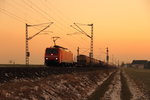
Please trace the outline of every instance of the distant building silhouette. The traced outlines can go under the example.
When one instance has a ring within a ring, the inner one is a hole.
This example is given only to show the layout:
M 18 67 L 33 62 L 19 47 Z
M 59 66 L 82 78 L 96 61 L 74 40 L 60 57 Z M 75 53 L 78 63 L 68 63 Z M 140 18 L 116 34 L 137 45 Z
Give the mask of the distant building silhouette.
M 133 60 L 131 64 L 133 65 L 131 66 L 135 68 L 144 69 L 147 65 L 148 61 L 146 60 Z

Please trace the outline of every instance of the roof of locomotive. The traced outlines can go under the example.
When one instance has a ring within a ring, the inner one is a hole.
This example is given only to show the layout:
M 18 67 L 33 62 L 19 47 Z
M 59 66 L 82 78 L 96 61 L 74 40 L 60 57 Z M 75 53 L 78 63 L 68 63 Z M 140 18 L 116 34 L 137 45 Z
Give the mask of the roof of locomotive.
M 58 48 L 66 50 L 67 50 L 69 49 L 56 45 L 46 48 L 48 49 L 52 49 L 56 48 L 57 49 Z
M 68 49 L 57 45 L 52 46 L 55 48 L 67 49 L 66 50 Z
M 53 45 L 55 46 L 48 48 L 51 49 L 62 49 L 66 51 L 71 52 L 68 48 L 65 48 L 58 45 Z

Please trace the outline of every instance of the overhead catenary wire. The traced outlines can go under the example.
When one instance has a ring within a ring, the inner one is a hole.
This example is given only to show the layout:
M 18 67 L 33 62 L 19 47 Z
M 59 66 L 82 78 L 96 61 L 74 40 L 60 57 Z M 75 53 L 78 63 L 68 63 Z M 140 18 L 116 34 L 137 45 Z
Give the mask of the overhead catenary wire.
M 42 10 L 38 6 L 32 3 L 32 5 L 29 4 L 29 3 L 27 3 L 25 0 L 23 0 L 26 5 L 29 6 L 32 9 L 41 14 L 46 20 L 50 20 L 46 17 L 47 16 L 53 19 L 55 21 L 57 22 L 57 20 L 50 16 L 49 16 L 49 14 L 48 14 Z M 65 30 L 62 28 L 63 25 L 62 26 L 60 25 L 60 26 L 58 26 L 59 24 L 56 23 L 55 25 L 61 28 L 62 30 Z M 34 7 L 32 7 L 32 5 L 35 6 L 35 7 L 38 8 L 36 9 Z M 39 9 L 37 10 L 37 9 Z M 40 10 L 40 11 L 39 11 Z M 45 16 L 46 15 L 46 16 Z
M 13 3 L 11 2 L 12 4 L 11 5 L 13 5 L 13 9 L 14 7 L 18 7 L 19 8 L 20 6 L 17 5 L 20 5 L 21 3 L 19 3 L 14 0 L 13 0 Z M 32 19 L 32 21 L 35 20 L 36 23 L 38 22 L 36 19 L 31 16 L 28 15 L 30 17 L 30 20 Z M 26 21 L 26 23 L 30 24 L 33 23 L 33 22 L 30 21 L 27 21 L 28 19 L 24 18 L 25 21 Z M 21 14 L 24 15 L 25 13 L 27 13 L 27 10 L 25 10 L 26 12 L 24 12 L 24 14 Z M 14 5 L 13 4 L 16 4 L 16 6 Z M 43 23 L 43 24 L 46 24 L 46 23 Z M 23 12 L 22 10 L 21 12 Z M 38 30 L 40 30 L 39 28 Z M 24 6 L 25 7 L 25 6 Z M 21 7 L 22 8 L 22 7 Z M 23 18 L 22 19 L 23 19 Z M 38 26 L 38 25 L 37 26 Z
M 93 52 L 93 24 L 79 24 L 82 25 L 91 26 L 91 36 L 90 36 L 84 31 L 75 23 L 73 24 L 79 29 L 76 29 L 76 28 L 72 26 L 74 29 L 85 35 L 91 39 L 90 48 L 90 54 L 89 52 L 90 60 L 90 64 L 92 64 Z
M 24 23 L 34 23 L 30 21 L 29 20 L 28 22 L 26 18 L 23 18 L 13 13 L 11 12 L 13 11 L 8 11 L 8 10 L 5 9 L 5 11 L 10 12 L 8 13 L 14 16 L 16 16 L 23 20 Z M 10 7 L 11 6 L 14 4 L 19 4 L 15 6 L 11 7 L 11 9 L 12 10 L 12 8 L 18 7 L 20 6 L 17 6 L 21 4 L 17 2 L 15 2 L 15 0 L 13 2 L 13 4 L 12 2 L 10 6 L 10 2 L 8 3 Z M 30 16 L 31 17 L 30 20 L 32 19 L 32 21 L 36 19 L 34 18 L 33 18 Z M 28 12 L 27 9 L 26 12 Z M 16 10 L 18 10 L 17 8 Z M 14 10 L 13 12 L 15 12 Z M 22 15 L 24 15 L 23 13 Z M 22 12 L 22 11 L 21 10 L 21 12 Z M 25 13 L 25 12 L 24 11 L 24 13 Z M 28 16 L 29 16 L 29 15 L 28 14 Z M 36 22 L 37 24 L 37 21 Z M 39 30 L 40 30 L 40 29 L 39 28 Z
M 63 25 L 62 23 L 59 22 L 56 19 L 50 16 L 49 14 L 36 5 L 36 4 L 34 4 L 34 3 L 28 0 L 26 3 L 25 0 L 23 0 L 25 2 L 25 4 L 27 4 L 32 9 L 41 14 L 46 20 L 50 20 L 49 18 L 53 19 L 55 21 L 60 24 L 57 25 L 58 27 L 62 28 L 62 30 L 64 30 L 61 25 Z M 30 2 L 32 5 L 29 4 L 29 3 L 27 3 L 27 2 Z M 35 6 L 35 8 L 31 6 Z M 59 27 L 58 25 L 61 24 Z M 36 9 L 36 8 L 38 8 Z M 39 9 L 37 10 L 37 9 Z M 48 16 L 46 17 L 46 16 Z M 45 16 L 46 15 L 46 16 Z
M 35 25 L 30 25 L 26 24 L 26 42 L 25 55 L 26 55 L 25 60 L 26 65 L 29 65 L 29 56 L 30 58 L 29 46 L 28 41 L 35 37 L 36 36 L 40 33 L 45 30 L 49 27 L 50 27 L 51 24 L 52 26 L 53 22 L 50 22 L 48 25 L 48 26 L 47 26 L 32 36 L 30 37 L 28 37 L 28 27 L 32 27 L 41 25 L 46 24 L 48 23 L 44 23 Z
M 27 19 L 17 18 L 18 20 L 22 20 L 23 23 L 27 23 L 26 20 Z M 35 11 L 35 9 L 33 10 L 37 13 L 39 14 L 38 15 L 41 15 L 41 12 L 39 13 L 38 12 L 40 11 L 38 10 Z M 43 13 L 41 17 L 45 16 L 46 21 L 47 20 L 48 20 L 46 16 L 44 14 Z M 56 33 L 62 34 L 62 31 L 61 30 L 58 32 Z M 66 41 L 65 44 L 68 44 L 68 41 L 64 39 Z M 31 9 L 31 5 L 30 7 L 28 6 L 31 10 L 33 7 Z M 69 43 L 70 46 L 73 44 Z M 65 26 L 63 25 L 65 24 L 61 25 L 59 26 Z M 68 38 L 69 37 L 64 37 L 64 38 Z M 63 27 L 62 29 L 64 30 Z M 30 21 L 29 23 L 31 23 Z M 59 25 L 58 23 L 57 25 Z M 74 40 L 76 40 L 75 38 Z M 83 45 L 85 45 L 84 43 Z M 34 19 L 34 18 L 33 17 L 33 19 Z M 66 31 L 66 30 L 65 29 L 65 31 Z M 71 38 L 69 38 L 69 39 L 70 39 Z M 77 39 L 78 39 L 78 38 L 77 37 Z M 84 41 L 85 41 L 85 40 L 84 39 Z
M 45 23 L 33 25 L 28 25 L 28 27 L 35 26 L 43 25 L 44 24 L 48 24 L 45 28 L 41 30 L 32 36 L 28 38 L 28 40 L 32 39 L 34 37 L 49 27 L 50 27 L 51 24 L 53 24 L 53 22 L 49 23 Z
M 30 3 L 32 3 L 32 5 L 33 5 L 39 9 L 40 11 L 49 16 L 49 14 L 44 11 L 37 6 L 38 5 L 33 4 L 33 2 L 30 1 Z M 51 18 L 56 21 L 58 21 L 52 17 L 49 18 Z M 61 23 L 60 22 L 60 24 L 61 24 Z M 63 30 L 64 30 L 64 29 L 63 28 Z
M 24 23 L 26 23 L 25 19 L 22 18 L 17 16 L 18 15 L 13 14 L 9 12 L 4 9 L 1 10 L 3 10 L 8 13 L 10 13 L 6 15 L 12 16 L 16 19 Z M 40 30 L 39 28 L 38 30 Z M 3 11 L 3 13 L 4 13 L 4 12 Z M 5 14 L 6 14 L 6 13 L 5 12 Z
M 20 17 L 6 10 L 2 8 L 0 8 L 1 12 L 1 13 L 5 14 L 14 19 L 20 22 L 25 23 L 27 22 L 25 21 L 23 21 L 25 20 Z
M 45 19 L 47 21 L 52 21 L 50 19 L 38 10 L 34 7 L 32 7 L 34 6 L 29 3 L 28 4 L 28 0 L 21 0 L 24 2 L 22 2 L 24 6 L 28 7 L 30 11 L 31 11 L 32 11 L 34 15 L 37 14 L 37 17 L 41 17 L 41 19 Z M 32 10 L 30 10 L 30 9 L 31 9 Z M 34 17 L 34 19 L 35 19 L 35 18 Z
M 52 6 L 53 9 L 57 10 L 57 12 L 59 12 L 61 15 L 63 15 L 63 16 L 66 20 L 60 20 L 63 21 L 64 24 L 65 23 L 68 22 L 68 24 L 70 24 L 68 21 L 69 19 L 71 23 L 74 22 L 69 18 L 68 17 L 66 18 L 66 16 L 65 16 L 61 13 L 61 11 L 52 4 L 52 3 L 43 3 L 42 0 L 41 0 L 42 3 L 46 5 L 46 7 L 48 7 L 49 9 L 51 9 L 50 7 Z M 76 41 L 76 40 L 79 40 L 79 38 L 75 37 L 75 38 L 71 38 Z M 47 6 L 47 4 L 51 4 L 51 6 Z M 84 39 L 84 41 L 83 42 L 88 41 Z M 64 19 L 60 17 L 61 19 Z M 69 29 L 70 27 L 68 27 Z M 70 39 L 70 37 L 68 39 Z M 83 38 L 81 38 L 83 40 Z M 55 13 L 56 16 L 56 13 Z M 45 6 L 44 6 L 45 7 Z
M 75 22 L 68 17 L 63 15 L 65 14 L 62 13 L 62 12 L 51 3 L 44 3 L 43 0 L 40 0 L 40 2 L 46 6 L 43 6 L 49 8 L 46 10 L 52 10 L 50 11 L 55 13 L 56 16 L 57 14 L 56 18 L 58 15 L 61 20 L 62 21 L 64 22 L 62 23 L 67 23 L 69 25 L 71 24 L 69 23 Z M 53 10 L 57 11 L 57 13 L 53 11 Z M 50 6 L 46 5 L 49 4 L 50 4 Z M 48 1 L 47 0 L 47 2 L 48 2 Z M 51 7 L 53 8 L 50 8 Z M 58 13 L 59 13 L 60 14 L 58 14 Z M 60 15 L 61 15 L 61 16 L 60 17 Z M 63 17 L 63 18 L 62 19 L 62 17 Z M 70 22 L 69 21 L 70 19 Z M 69 26 L 68 25 L 68 27 L 69 27 Z
M 56 32 L 58 34 L 64 34 L 63 37 L 64 35 L 65 39 L 62 38 L 61 40 L 63 40 L 64 44 L 67 45 L 69 46 L 67 47 L 78 47 L 74 45 L 73 41 L 74 39 L 75 44 L 80 43 L 82 44 L 79 44 L 83 46 L 82 47 L 86 46 L 88 44 L 84 41 L 88 41 L 82 38 L 82 37 L 76 38 L 74 38 L 66 37 L 66 34 L 68 31 L 64 29 L 64 25 L 67 26 L 66 23 L 64 23 L 60 25 L 60 21 L 56 19 L 54 20 L 57 20 L 58 23 L 56 24 L 60 27 L 56 27 L 59 28 L 58 32 Z M 31 13 L 31 17 L 30 18 L 26 18 L 23 16 L 18 16 L 16 12 L 16 15 L 13 11 L 13 14 L 8 13 L 10 14 L 7 15 L 11 15 L 10 16 L 15 18 L 13 19 L 17 19 L 17 20 L 22 22 L 23 23 L 28 23 L 32 24 L 34 22 L 32 21 L 38 22 L 34 20 L 37 19 L 39 18 L 35 18 Z M 40 14 L 43 12 L 39 13 L 38 12 L 34 10 L 30 10 L 32 9 L 28 6 L 28 9 L 24 10 L 25 9 L 21 9 L 20 13 L 19 11 L 20 15 L 22 13 L 24 13 L 29 11 L 34 14 L 33 15 L 37 14 L 35 15 L 40 16 L 41 19 L 44 15 L 45 16 L 46 18 L 43 18 L 44 19 L 47 19 L 45 20 L 46 22 L 48 20 L 46 14 L 43 13 L 43 15 Z M 16 10 L 20 7 L 19 6 L 18 4 L 18 8 L 12 7 L 12 9 Z M 81 40 L 82 39 L 82 42 L 80 42 Z M 72 42 L 67 42 L 69 41 L 72 40 L 70 41 Z M 62 32 L 63 29 L 64 32 Z M 55 33 L 54 31 L 54 36 L 55 34 Z M 10 12 L 12 11 L 7 11 Z M 61 30 L 60 28 L 61 25 Z M 41 29 L 36 29 L 39 30 Z M 34 7 L 33 5 L 32 7 Z M 37 9 L 36 7 L 35 9 Z M 39 11 L 41 10 L 37 10 Z M 69 38 L 70 40 L 68 40 Z M 25 12 L 22 12 L 23 11 Z M 16 16 L 18 17 L 15 17 Z M 68 26 L 69 28 L 69 25 Z
M 20 3 L 18 3 L 19 1 L 17 2 L 15 0 L 11 0 L 10 2 L 7 2 L 8 5 L 9 5 L 10 9 L 9 9 L 9 12 L 11 10 L 11 12 L 16 12 L 19 9 L 20 11 L 19 13 L 21 13 L 22 16 L 21 16 L 22 18 L 25 19 L 26 23 L 28 22 L 30 24 L 30 23 L 35 23 L 36 22 L 36 23 L 40 21 L 34 18 L 33 18 L 33 16 L 31 16 L 31 14 L 28 14 L 28 11 L 26 10 L 28 8 Z M 18 5 L 20 5 L 19 7 Z M 12 11 L 12 10 L 14 10 L 14 11 Z M 27 17 L 25 17 L 26 15 Z M 11 2 L 11 1 L 13 1 Z M 14 8 L 16 8 L 14 9 Z M 29 17 L 27 18 L 27 17 Z M 33 19 L 31 20 L 31 19 Z M 23 6 L 23 7 L 22 6 Z M 13 9 L 12 9 L 13 8 Z M 25 9 L 25 10 L 24 9 Z M 32 22 L 31 21 L 32 21 Z
M 26 23 L 32 23 L 28 21 L 25 20 L 27 19 L 24 19 L 14 14 L 13 13 L 2 8 L 0 8 L 1 12 L 2 13 L 20 22 L 25 24 Z M 40 30 L 41 29 L 37 28 L 33 27 L 36 29 Z M 44 24 L 45 24 L 45 23 L 44 22 Z
M 65 16 L 63 17 L 67 19 L 63 22 L 65 23 L 68 22 L 69 19 L 72 24 L 73 20 L 68 17 L 63 15 L 59 9 L 57 8 L 51 3 L 51 6 L 46 6 L 49 8 L 52 6 L 56 11 L 57 9 L 57 13 L 58 12 L 63 16 Z M 82 42 L 88 41 L 84 39 L 84 41 Z M 62 17 L 61 19 L 63 19 Z M 70 24 L 69 22 L 68 24 Z M 74 39 L 73 37 L 72 39 Z M 76 39 L 78 39 L 77 37 Z M 41 0 L 41 1 L 42 1 L 43 0 Z M 46 4 L 47 4 L 47 3 L 46 2 Z M 70 28 L 70 27 L 69 26 L 69 28 Z M 83 39 L 83 38 L 82 37 L 82 39 Z

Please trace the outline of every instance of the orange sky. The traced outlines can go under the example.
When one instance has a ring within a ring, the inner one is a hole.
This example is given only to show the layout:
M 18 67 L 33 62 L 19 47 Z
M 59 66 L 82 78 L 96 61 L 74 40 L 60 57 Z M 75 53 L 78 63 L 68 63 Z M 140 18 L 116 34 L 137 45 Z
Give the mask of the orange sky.
M 51 37 L 55 36 L 59 36 L 60 38 L 56 43 L 59 45 L 69 48 L 76 56 L 76 50 L 78 46 L 81 48 L 81 53 L 88 55 L 89 51 L 90 42 L 89 38 L 84 35 L 80 34 L 73 35 L 69 36 L 68 34 L 76 32 L 75 30 L 70 27 L 74 22 L 86 24 L 94 23 L 94 57 L 98 59 L 105 60 L 105 49 L 107 46 L 110 50 L 110 62 L 120 60 L 120 62 L 130 62 L 134 59 L 143 59 L 150 60 L 150 45 L 149 47 L 150 39 L 150 2 L 147 0 L 0 0 L 0 44 L 1 48 L 0 57 L 0 63 L 8 63 L 11 59 L 17 63 L 25 63 L 25 23 L 32 24 L 38 24 L 52 21 L 54 24 L 47 30 L 54 32 L 47 35 L 41 34 L 32 39 L 29 43 L 29 47 L 31 54 L 30 60 L 31 64 L 39 64 L 43 63 L 44 53 L 45 48 L 53 45 L 52 39 Z M 29 37 L 39 31 L 33 27 L 29 29 Z M 80 26 L 87 32 L 90 36 L 90 27 L 85 26 Z M 44 27 L 36 27 L 41 29 Z

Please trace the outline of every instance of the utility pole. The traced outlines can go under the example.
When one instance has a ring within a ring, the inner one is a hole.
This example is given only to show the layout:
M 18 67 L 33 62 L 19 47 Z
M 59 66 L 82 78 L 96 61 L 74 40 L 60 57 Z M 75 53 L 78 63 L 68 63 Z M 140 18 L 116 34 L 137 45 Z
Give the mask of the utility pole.
M 106 59 L 108 65 L 109 62 L 109 51 L 107 46 L 106 51 Z
M 74 23 L 74 24 L 77 28 L 74 27 L 74 26 L 71 25 L 71 27 L 78 31 L 79 32 L 85 35 L 91 39 L 91 43 L 90 43 L 90 53 L 89 53 L 89 57 L 90 57 L 90 64 L 92 64 L 92 58 L 93 58 L 93 24 L 80 24 L 80 23 Z M 82 30 L 78 25 L 91 26 L 91 36 L 86 33 L 84 30 Z M 77 24 L 79 24 L 77 25 Z
M 50 23 L 45 23 L 34 25 L 30 25 L 26 24 L 26 41 L 25 39 L 26 44 L 25 49 L 26 47 L 25 52 L 25 56 L 26 54 L 25 60 L 25 64 L 28 65 L 29 65 L 29 56 L 30 58 L 29 46 L 28 41 L 30 40 L 40 33 L 45 30 L 49 27 L 50 27 L 51 24 L 53 24 L 53 22 L 48 22 Z M 28 37 L 28 27 L 39 26 L 44 24 L 48 24 L 48 26 L 47 26 L 32 36 L 30 37 Z
M 89 24 L 91 27 L 91 44 L 90 48 L 91 46 L 90 51 L 90 55 L 91 53 L 90 57 L 93 58 L 93 24 Z M 92 63 L 92 62 L 91 61 L 91 63 Z
M 29 66 L 29 56 L 30 56 L 28 44 L 28 24 L 26 24 L 26 59 L 25 57 L 26 61 L 25 60 L 27 66 L 28 64 Z

